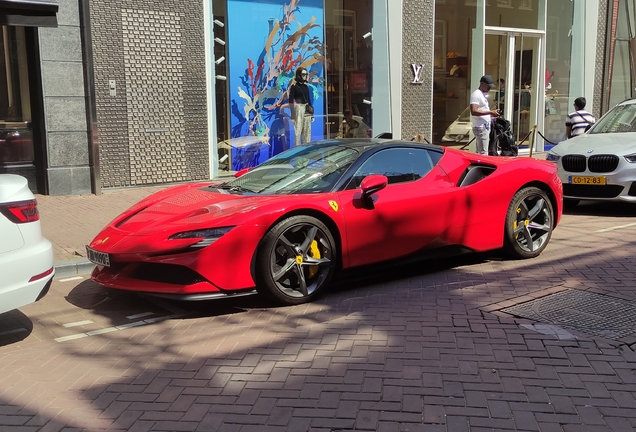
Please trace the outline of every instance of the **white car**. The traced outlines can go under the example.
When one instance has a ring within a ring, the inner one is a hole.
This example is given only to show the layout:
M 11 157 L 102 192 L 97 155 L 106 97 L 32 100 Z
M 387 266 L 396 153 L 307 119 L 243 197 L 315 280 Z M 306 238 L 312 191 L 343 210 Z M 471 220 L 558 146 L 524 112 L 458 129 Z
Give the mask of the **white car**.
M 21 176 L 9 174 L 0 174 L 0 314 L 34 302 L 42 298 L 49 290 L 55 271 L 52 244 L 42 236 L 37 203 L 28 186 L 27 180 Z
M 562 142 L 551 149 L 546 159 L 557 164 L 559 176 L 563 184 L 564 204 L 571 206 L 576 205 L 580 200 L 636 202 L 636 99 L 630 99 L 617 105 L 598 120 L 587 133 Z
M 445 145 L 460 144 L 468 143 L 471 137 L 470 105 L 461 113 L 455 121 L 448 126 L 442 139 L 442 143 Z

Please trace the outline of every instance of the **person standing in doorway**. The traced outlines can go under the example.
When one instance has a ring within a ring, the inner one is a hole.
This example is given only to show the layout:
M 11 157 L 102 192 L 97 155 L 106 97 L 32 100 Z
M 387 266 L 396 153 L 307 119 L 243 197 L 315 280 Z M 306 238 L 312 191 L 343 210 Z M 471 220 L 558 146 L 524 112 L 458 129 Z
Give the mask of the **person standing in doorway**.
M 313 120 L 313 107 L 311 102 L 309 86 L 307 84 L 308 71 L 301 67 L 296 70 L 294 83 L 289 87 L 289 105 L 291 113 L 291 117 L 294 127 L 295 146 L 309 142 L 311 138 L 311 123 Z
M 498 111 L 494 109 L 490 109 L 488 101 L 488 94 L 489 90 L 495 87 L 492 77 L 488 75 L 481 76 L 479 88 L 473 92 L 470 97 L 470 107 L 472 130 L 475 137 L 476 145 L 476 153 L 481 154 L 486 154 L 485 149 L 489 142 L 490 129 L 491 125 L 491 119 L 499 116 Z
M 574 102 L 575 111 L 568 115 L 565 122 L 566 128 L 566 135 L 568 139 L 585 133 L 588 128 L 596 121 L 595 117 L 590 113 L 584 110 L 586 103 L 586 99 L 583 97 L 577 97 Z

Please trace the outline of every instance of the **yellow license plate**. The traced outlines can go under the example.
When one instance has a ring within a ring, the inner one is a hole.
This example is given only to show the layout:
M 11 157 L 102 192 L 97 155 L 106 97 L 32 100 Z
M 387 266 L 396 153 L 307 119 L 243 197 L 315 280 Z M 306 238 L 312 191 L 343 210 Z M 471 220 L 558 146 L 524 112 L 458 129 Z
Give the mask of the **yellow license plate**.
M 569 184 L 595 185 L 606 185 L 606 176 L 569 176 Z

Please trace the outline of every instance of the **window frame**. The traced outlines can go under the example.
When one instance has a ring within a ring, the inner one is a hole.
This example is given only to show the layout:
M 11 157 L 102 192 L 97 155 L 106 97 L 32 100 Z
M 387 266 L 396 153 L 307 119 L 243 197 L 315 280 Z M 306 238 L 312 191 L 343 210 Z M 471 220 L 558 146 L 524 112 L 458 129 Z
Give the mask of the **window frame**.
M 380 174 L 386 176 L 386 172 L 370 173 L 365 174 L 361 177 L 357 175 L 370 161 L 377 157 L 381 158 L 380 160 L 386 159 L 386 154 L 383 159 L 381 154 L 390 151 L 412 151 L 425 152 L 427 157 L 429 166 L 426 172 L 417 173 L 412 168 L 410 173 L 406 173 L 403 175 L 412 175 L 413 178 L 417 174 L 421 174 L 421 177 L 408 180 L 391 182 L 391 176 L 387 176 L 389 181 L 388 186 L 415 182 L 424 179 L 433 169 L 439 161 L 431 156 L 431 150 L 427 148 L 408 147 L 403 147 L 395 147 L 381 148 L 375 151 L 371 154 L 359 165 L 353 168 L 352 173 L 343 190 L 358 189 L 363 179 L 368 176 L 374 174 Z

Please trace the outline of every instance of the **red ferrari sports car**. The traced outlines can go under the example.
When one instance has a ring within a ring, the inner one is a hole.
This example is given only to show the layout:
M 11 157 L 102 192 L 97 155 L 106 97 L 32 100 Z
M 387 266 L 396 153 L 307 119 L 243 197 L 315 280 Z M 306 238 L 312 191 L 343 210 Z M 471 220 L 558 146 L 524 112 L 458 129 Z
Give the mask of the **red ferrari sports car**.
M 534 258 L 545 249 L 562 213 L 562 186 L 554 164 L 529 158 L 488 157 L 443 147 L 391 140 L 350 139 L 320 141 L 293 148 L 230 180 L 180 185 L 149 196 L 113 220 L 87 247 L 88 258 L 97 265 L 92 274 L 92 280 L 108 287 L 191 300 L 263 293 L 284 304 L 297 304 L 310 301 L 321 293 L 336 271 L 400 258 L 453 246 L 474 251 L 500 250 L 515 258 Z

